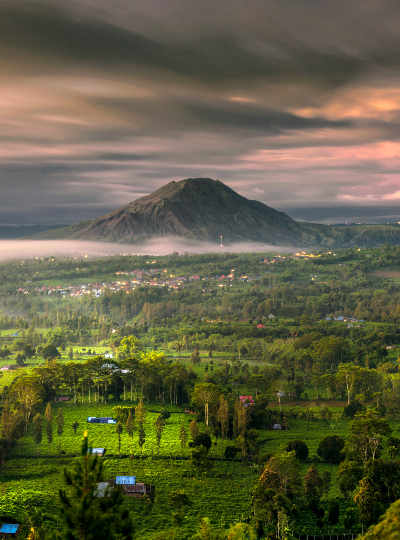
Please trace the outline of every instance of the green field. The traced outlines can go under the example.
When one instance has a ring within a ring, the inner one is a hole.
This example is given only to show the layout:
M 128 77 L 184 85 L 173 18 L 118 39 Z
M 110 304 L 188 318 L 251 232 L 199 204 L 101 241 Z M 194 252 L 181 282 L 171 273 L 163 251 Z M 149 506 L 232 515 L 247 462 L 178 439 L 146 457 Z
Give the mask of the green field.
M 215 525 L 227 526 L 247 516 L 250 511 L 250 492 L 260 473 L 260 468 L 246 461 L 242 463 L 240 457 L 233 461 L 220 461 L 220 442 L 209 451 L 214 467 L 205 475 L 194 477 L 189 466 L 189 450 L 187 446 L 182 455 L 178 434 L 183 422 L 187 427 L 194 416 L 178 412 L 173 412 L 168 420 L 162 437 L 159 458 L 153 425 L 158 412 L 147 412 L 145 425 L 146 439 L 141 458 L 136 432 L 133 438 L 132 450 L 134 458 L 130 458 L 130 439 L 125 430 L 122 436 L 122 458 L 118 458 L 118 439 L 114 425 L 86 424 L 87 416 L 113 416 L 113 404 L 85 404 L 62 403 L 53 405 L 54 415 L 61 407 L 65 420 L 64 431 L 60 439 L 60 448 L 67 454 L 59 456 L 55 420 L 53 424 L 54 438 L 48 458 L 49 449 L 45 435 L 38 449 L 33 440 L 30 431 L 21 439 L 21 454 L 25 457 L 19 458 L 19 444 L 14 448 L 11 457 L 0 470 L 0 481 L 4 491 L 0 507 L 0 515 L 2 519 L 22 520 L 25 506 L 29 515 L 32 505 L 49 514 L 56 514 L 58 490 L 62 484 L 62 469 L 79 453 L 82 434 L 85 429 L 93 446 L 107 449 L 104 459 L 106 478 L 113 478 L 117 475 L 135 475 L 138 481 L 154 485 L 156 494 L 154 504 L 150 510 L 139 500 L 126 500 L 135 518 L 137 536 L 149 540 L 157 537 L 163 530 L 171 530 L 171 509 L 168 505 L 168 493 L 175 489 L 185 489 L 193 503 L 185 514 L 185 522 L 177 538 L 191 538 L 198 524 L 199 515 L 208 516 Z M 319 441 L 327 434 L 347 435 L 348 420 L 336 420 L 333 427 L 325 427 L 320 420 L 312 421 L 308 432 L 305 420 L 291 420 L 289 431 L 260 431 L 260 439 L 265 441 L 262 445 L 260 452 L 277 453 L 287 441 L 301 438 L 309 445 L 310 456 L 315 456 Z M 319 473 L 329 469 L 332 475 L 330 495 L 337 496 L 339 492 L 336 476 L 337 466 L 317 462 Z M 304 527 L 311 534 L 315 526 L 313 513 L 305 512 L 296 528 L 301 531 Z M 148 403 L 147 409 L 161 410 L 160 403 Z M 304 476 L 310 464 L 304 463 L 300 469 Z M 79 424 L 76 436 L 72 427 L 76 420 Z M 342 532 L 344 524 L 340 522 L 334 530 Z M 181 411 L 177 406 L 168 406 L 171 411 Z M 51 520 L 46 526 L 52 527 Z

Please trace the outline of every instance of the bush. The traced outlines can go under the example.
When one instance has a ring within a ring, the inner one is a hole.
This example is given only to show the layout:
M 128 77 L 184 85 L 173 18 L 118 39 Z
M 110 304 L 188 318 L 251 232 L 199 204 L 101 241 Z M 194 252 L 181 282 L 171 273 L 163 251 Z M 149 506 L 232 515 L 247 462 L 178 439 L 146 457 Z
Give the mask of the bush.
M 292 440 L 294 441 L 289 441 L 285 446 L 285 451 L 290 452 L 294 451 L 295 453 L 296 458 L 301 461 L 305 461 L 307 459 L 309 452 L 308 448 L 305 442 L 300 440 Z
M 345 442 L 340 436 L 336 435 L 329 435 L 320 441 L 317 451 L 317 453 L 325 462 L 332 463 L 339 463 L 344 460 L 344 454 L 340 452 L 344 448 Z
M 362 404 L 357 401 L 351 401 L 348 405 L 344 407 L 343 412 L 343 416 L 349 418 L 354 418 L 355 414 L 362 411 L 363 409 Z
M 54 345 L 50 344 L 49 344 L 44 347 L 43 348 L 41 353 L 43 358 L 46 360 L 49 358 L 53 359 L 59 356 L 59 353 L 57 349 Z
M 200 446 L 206 447 L 207 453 L 211 447 L 212 443 L 211 438 L 208 434 L 204 433 L 199 433 L 195 438 L 191 446 L 194 448 Z
M 273 454 L 265 453 L 264 454 L 260 454 L 255 458 L 255 462 L 261 465 L 265 465 L 273 456 Z
M 229 460 L 233 460 L 236 457 L 237 453 L 241 451 L 238 447 L 232 445 L 228 445 L 225 449 L 224 454 L 225 459 Z

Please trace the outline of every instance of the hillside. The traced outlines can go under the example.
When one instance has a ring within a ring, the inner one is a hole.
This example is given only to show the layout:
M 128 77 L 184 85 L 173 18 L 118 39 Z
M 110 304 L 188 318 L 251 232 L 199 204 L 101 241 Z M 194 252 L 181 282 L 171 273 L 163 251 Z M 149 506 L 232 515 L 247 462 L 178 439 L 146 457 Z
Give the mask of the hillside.
M 275 245 L 312 247 L 316 246 L 377 245 L 385 242 L 400 243 L 400 229 L 384 225 L 357 227 L 333 227 L 326 225 L 297 222 L 286 214 L 275 210 L 261 202 L 247 199 L 219 181 L 205 178 L 196 178 L 169 183 L 147 196 L 138 199 L 104 216 L 67 227 L 38 234 L 30 238 L 41 239 L 73 239 L 133 243 L 164 236 L 178 236 L 205 241 L 218 242 L 222 235 L 224 243 L 238 241 L 258 241 Z

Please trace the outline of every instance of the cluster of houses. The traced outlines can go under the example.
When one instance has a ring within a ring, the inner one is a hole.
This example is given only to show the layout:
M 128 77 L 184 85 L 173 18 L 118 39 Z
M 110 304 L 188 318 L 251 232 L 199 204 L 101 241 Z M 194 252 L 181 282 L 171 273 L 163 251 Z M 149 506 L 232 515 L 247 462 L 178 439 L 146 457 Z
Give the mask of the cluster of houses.
M 132 279 L 123 281 L 115 281 L 91 283 L 63 286 L 49 286 L 35 287 L 35 292 L 41 292 L 45 294 L 58 293 L 62 296 L 74 297 L 78 297 L 90 294 L 96 297 L 102 296 L 107 289 L 115 292 L 122 290 L 129 292 L 140 286 L 155 286 L 162 287 L 166 286 L 170 289 L 178 289 L 184 286 L 184 281 L 192 281 L 200 278 L 197 276 L 183 277 L 185 276 L 174 277 L 152 278 L 144 274 L 151 274 L 148 272 L 141 272 Z M 19 288 L 18 291 L 28 295 L 30 289 L 26 288 Z M 128 274 L 125 272 L 117 272 L 117 274 Z
M 351 328 L 355 326 L 353 325 L 358 322 L 360 323 L 364 323 L 365 321 L 361 319 L 357 319 L 353 317 L 340 316 L 332 318 L 334 322 L 340 322 L 349 323 L 347 327 L 347 328 Z M 326 319 L 327 321 L 331 321 L 332 317 L 327 316 Z M 360 325 L 356 325 L 355 327 L 360 327 Z

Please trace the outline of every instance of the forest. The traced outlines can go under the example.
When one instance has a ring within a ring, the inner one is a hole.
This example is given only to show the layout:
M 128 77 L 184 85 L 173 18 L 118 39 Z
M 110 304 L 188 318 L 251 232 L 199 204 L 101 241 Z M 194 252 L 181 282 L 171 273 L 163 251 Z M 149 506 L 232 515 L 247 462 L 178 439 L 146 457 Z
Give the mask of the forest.
M 52 257 L 5 261 L 0 267 L 0 435 L 0 523 L 19 523 L 19 539 L 97 538 L 107 521 L 109 539 L 179 539 L 285 539 L 329 536 L 378 538 L 393 530 L 400 487 L 400 356 L 400 248 L 386 244 L 379 248 L 293 253 L 243 253 L 173 254 L 166 256 L 116 256 L 93 258 Z M 138 485 L 148 486 L 148 495 L 133 497 L 115 483 L 119 477 L 135 477 Z M 112 486 L 100 495 L 100 484 Z

